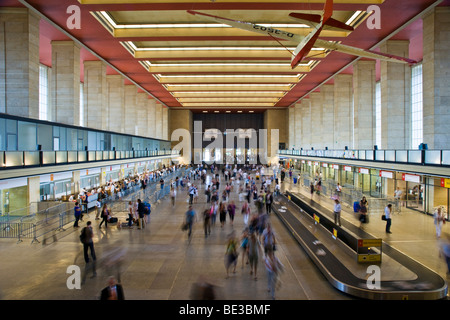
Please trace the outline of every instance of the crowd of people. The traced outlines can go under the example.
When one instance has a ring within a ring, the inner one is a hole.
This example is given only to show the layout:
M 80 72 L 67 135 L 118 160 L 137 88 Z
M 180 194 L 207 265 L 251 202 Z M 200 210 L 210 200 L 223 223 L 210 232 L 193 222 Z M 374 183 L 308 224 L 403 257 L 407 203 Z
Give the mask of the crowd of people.
M 278 280 L 278 276 L 283 269 L 283 266 L 275 254 L 276 250 L 276 238 L 271 226 L 270 219 L 274 197 L 272 190 L 274 183 L 279 186 L 276 180 L 276 175 L 264 175 L 267 168 L 254 166 L 239 168 L 223 167 L 221 176 L 218 169 L 199 166 L 188 173 L 196 180 L 200 180 L 199 184 L 204 187 L 205 193 L 206 206 L 197 214 L 195 208 L 197 201 L 199 185 L 195 183 L 190 184 L 190 175 L 187 180 L 189 200 L 189 205 L 182 228 L 187 234 L 189 243 L 192 237 L 195 221 L 202 221 L 204 237 L 208 238 L 216 227 L 216 222 L 222 232 L 228 232 L 224 260 L 227 279 L 235 272 L 240 255 L 242 268 L 249 266 L 249 273 L 254 280 L 258 280 L 258 264 L 263 261 L 267 272 L 268 290 L 272 298 L 275 298 L 275 290 Z M 243 228 L 240 232 L 236 227 L 235 220 L 237 216 L 241 216 L 243 224 L 239 223 Z M 211 170 L 211 177 L 207 179 L 208 168 Z M 227 220 L 231 230 L 226 230 Z M 239 200 L 235 201 L 236 196 Z

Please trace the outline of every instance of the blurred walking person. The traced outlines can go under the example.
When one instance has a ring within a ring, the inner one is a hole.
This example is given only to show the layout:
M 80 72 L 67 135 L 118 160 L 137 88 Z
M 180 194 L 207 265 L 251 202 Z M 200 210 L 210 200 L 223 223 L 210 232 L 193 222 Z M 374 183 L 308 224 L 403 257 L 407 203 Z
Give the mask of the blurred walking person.
M 101 292 L 101 295 L 100 300 L 125 300 L 122 286 L 116 282 L 115 278 L 111 276 L 108 280 L 108 286 L 104 288 Z
M 192 207 L 192 205 L 190 205 L 185 215 L 185 222 L 187 226 L 188 232 L 188 236 L 189 242 L 191 239 L 193 225 L 195 218 L 195 212 Z
M 241 212 L 243 216 L 244 223 L 247 227 L 248 223 L 250 214 L 250 207 L 247 201 L 243 204 L 241 211 Z
M 104 222 L 105 224 L 105 228 L 107 228 L 107 226 L 108 220 L 111 214 L 110 210 L 108 209 L 107 204 L 104 204 L 102 209 L 102 213 L 101 214 L 102 220 L 99 225 L 99 229 L 101 227 Z
M 436 234 L 437 238 L 440 238 L 441 236 L 442 229 L 443 225 L 445 222 L 445 218 L 442 212 L 441 208 L 437 208 L 434 213 L 434 222 L 436 230 Z
M 204 228 L 205 238 L 210 235 L 211 231 L 211 212 L 213 209 L 213 207 L 212 207 L 204 210 L 203 214 L 204 222 Z
M 255 232 L 254 232 L 250 234 L 248 242 L 248 259 L 250 266 L 250 275 L 253 275 L 255 281 L 256 279 L 257 281 L 257 269 L 259 261 L 259 257 L 261 256 L 261 248 L 260 243 L 257 236 L 256 236 Z
M 228 237 L 228 240 L 225 255 L 226 279 L 227 278 L 229 277 L 230 268 L 233 266 L 233 273 L 236 273 L 236 268 L 238 256 L 237 247 L 237 242 L 235 237 L 235 233 L 233 230 Z
M 283 271 L 284 267 L 279 260 L 275 255 L 273 251 L 270 251 L 266 254 L 265 259 L 265 266 L 267 271 L 268 285 L 268 291 L 270 294 L 272 299 L 275 299 L 275 293 L 277 285 L 279 280 L 278 278 L 281 272 Z

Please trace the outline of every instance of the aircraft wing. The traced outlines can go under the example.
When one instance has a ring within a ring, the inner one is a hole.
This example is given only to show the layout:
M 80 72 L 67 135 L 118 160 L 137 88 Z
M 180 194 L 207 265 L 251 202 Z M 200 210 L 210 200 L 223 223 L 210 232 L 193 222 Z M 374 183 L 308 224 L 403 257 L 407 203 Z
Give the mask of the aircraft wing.
M 188 10 L 187 12 L 194 15 L 198 15 L 209 20 L 216 22 L 222 23 L 236 28 L 258 33 L 266 35 L 270 35 L 274 37 L 289 41 L 300 42 L 303 40 L 304 36 L 297 35 L 286 31 L 264 26 L 251 23 L 216 16 L 196 11 Z
M 276 38 L 295 42 L 299 43 L 294 54 L 298 55 L 302 49 L 302 48 L 306 46 L 302 58 L 307 54 L 306 50 L 309 48 L 308 52 L 313 47 L 318 47 L 333 51 L 337 51 L 348 54 L 365 58 L 383 60 L 393 62 L 407 63 L 412 64 L 417 63 L 416 61 L 402 57 L 395 56 L 362 49 L 355 47 L 348 46 L 329 41 L 318 39 L 320 29 L 321 23 L 316 24 L 314 29 L 307 37 L 291 33 L 286 31 L 254 24 L 249 22 L 245 22 L 212 15 L 200 12 L 189 10 L 188 13 L 200 16 L 206 19 L 240 29 L 258 33 L 265 35 L 270 35 Z M 297 58 L 297 64 L 302 60 Z M 291 65 L 294 64 L 292 60 Z
M 324 40 L 316 39 L 315 46 L 321 47 L 329 50 L 341 52 L 347 54 L 365 58 L 380 60 L 399 63 L 415 64 L 417 61 L 403 57 L 369 50 L 365 50 L 360 48 L 344 45 Z

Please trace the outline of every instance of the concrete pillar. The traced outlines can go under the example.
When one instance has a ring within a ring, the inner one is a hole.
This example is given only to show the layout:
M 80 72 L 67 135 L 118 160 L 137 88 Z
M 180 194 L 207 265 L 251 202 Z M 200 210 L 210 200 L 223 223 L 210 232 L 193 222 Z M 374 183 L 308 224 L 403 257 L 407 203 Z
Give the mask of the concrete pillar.
M 332 150 L 334 146 L 334 85 L 330 84 L 323 84 L 320 89 L 320 93 L 322 96 L 322 122 L 320 126 L 321 130 L 321 138 L 320 138 L 324 148 L 327 147 Z
M 75 195 L 76 193 L 76 195 L 81 191 L 80 184 L 81 175 L 79 170 L 76 170 L 72 172 L 72 182 L 74 186 L 74 190 L 72 190 Z
M 431 13 L 424 17 L 423 22 L 423 92 L 423 142 L 428 144 L 428 149 L 447 149 L 450 144 L 450 133 L 447 126 L 450 122 L 450 79 L 448 71 L 450 68 L 450 58 L 449 54 L 450 48 L 450 7 L 436 7 Z
M 289 132 L 288 136 L 288 140 L 286 146 L 286 148 L 290 150 L 293 148 L 294 148 L 295 142 L 295 107 L 290 107 L 288 110 L 288 117 L 287 121 L 289 130 L 287 131 Z
M 38 176 L 27 177 L 28 183 L 27 182 L 28 191 L 28 204 L 40 202 L 40 177 Z
M 373 147 L 376 143 L 376 129 L 375 98 L 376 72 L 375 61 L 359 60 L 354 64 L 353 69 L 354 108 L 354 149 L 373 149 Z
M 168 129 L 169 139 L 172 141 L 171 146 L 172 150 L 175 146 L 179 145 L 178 149 L 182 151 L 181 155 L 178 159 L 179 163 L 186 164 L 191 163 L 192 159 L 192 152 L 194 145 L 192 140 L 193 136 L 193 118 L 191 110 L 174 110 L 172 109 L 168 111 Z M 180 131 L 189 132 L 189 137 L 185 137 L 191 141 L 184 141 L 184 136 L 183 138 L 179 137 L 177 131 L 172 137 L 172 135 L 176 129 L 185 129 Z
M 334 140 L 334 149 L 343 149 L 346 145 L 349 149 L 353 148 L 353 75 L 349 74 L 339 74 L 334 77 Z
M 404 64 L 391 62 L 381 61 L 381 75 L 380 79 L 381 93 L 381 113 L 382 125 L 381 131 L 382 149 L 410 149 L 410 116 L 411 70 L 408 64 Z M 409 41 L 403 40 L 389 40 L 380 47 L 381 52 L 392 54 L 405 57 L 409 57 Z
M 124 133 L 125 131 L 125 125 L 124 102 L 124 78 L 120 75 L 106 75 L 107 87 L 107 101 L 108 117 L 107 121 L 108 125 L 108 130 L 113 132 Z
M 136 100 L 137 112 L 137 126 L 138 130 L 137 135 L 147 137 L 149 136 L 148 131 L 149 133 L 148 122 L 148 114 L 147 110 L 148 104 L 148 94 L 144 92 L 139 92 L 138 91 Z
M 102 187 L 106 185 L 107 181 L 106 180 L 106 169 L 107 168 L 103 167 L 100 169 L 101 173 L 100 171 L 100 176 L 99 183 L 101 187 L 102 185 Z
M 152 98 L 149 97 L 147 102 L 147 106 L 148 126 L 149 130 L 148 134 L 150 138 L 155 138 L 157 137 L 156 132 L 156 100 Z
M 168 131 L 169 130 L 168 125 L 168 108 L 166 107 L 162 107 L 162 139 L 167 140 L 169 140 Z
M 39 119 L 39 24 L 40 18 L 31 12 L 24 8 L 5 8 L 0 8 L 0 112 L 13 115 Z
M 86 125 L 88 128 L 92 128 L 100 130 L 108 130 L 107 120 L 106 113 L 107 115 L 106 94 L 107 90 L 106 77 L 106 65 L 101 61 L 84 61 L 84 104 L 86 120 Z
M 294 132 L 294 145 L 296 150 L 300 150 L 300 148 L 303 148 L 302 141 L 302 135 L 301 137 L 302 131 L 302 107 L 301 103 L 296 103 L 294 109 L 295 107 L 295 111 Z
M 163 131 L 163 120 L 162 105 L 158 103 L 156 103 L 155 108 L 155 119 L 154 123 L 155 125 L 155 134 L 156 134 L 155 138 L 160 139 L 162 139 L 163 135 L 162 133 Z
M 133 135 L 137 135 L 138 131 L 137 126 L 138 128 L 137 121 L 137 103 L 136 99 L 137 97 L 137 87 L 134 84 L 130 85 L 124 85 L 124 103 L 123 107 L 124 121 L 125 133 Z
M 52 41 L 52 92 L 52 106 L 54 109 L 55 121 L 71 125 L 80 125 L 80 48 L 74 41 Z
M 301 104 L 302 116 L 302 128 L 301 135 L 302 147 L 305 149 L 310 149 L 311 147 L 311 132 L 312 128 L 311 121 L 312 123 L 311 112 L 311 108 L 310 99 L 303 99 Z
M 325 128 L 322 127 L 323 117 L 323 95 L 319 92 L 313 92 L 310 94 L 311 114 L 311 121 L 312 125 L 311 130 L 311 146 L 315 149 L 324 149 L 324 144 L 322 140 L 322 134 Z
M 267 150 L 266 154 L 267 156 L 267 163 L 278 163 L 278 158 L 277 153 L 280 142 L 287 145 L 288 133 L 288 129 L 286 125 L 286 114 L 289 113 L 289 109 L 282 109 L 278 110 L 268 109 L 264 114 L 264 127 L 267 131 L 267 140 L 266 144 Z

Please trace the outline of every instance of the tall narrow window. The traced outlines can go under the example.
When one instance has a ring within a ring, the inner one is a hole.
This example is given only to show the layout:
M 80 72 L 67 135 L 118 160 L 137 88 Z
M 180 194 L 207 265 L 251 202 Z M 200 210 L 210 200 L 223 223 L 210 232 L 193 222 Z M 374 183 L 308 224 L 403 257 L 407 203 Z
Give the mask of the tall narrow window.
M 375 103 L 376 111 L 375 109 L 376 115 L 376 144 L 381 150 L 381 120 L 382 122 L 381 115 L 381 86 L 379 80 L 376 84 L 376 90 Z
M 418 149 L 420 144 L 423 142 L 423 95 L 422 72 L 422 63 L 412 67 L 411 88 L 411 126 L 412 132 L 411 136 L 412 138 L 411 145 L 412 149 Z
M 48 101 L 49 101 L 48 97 L 49 93 L 48 72 L 48 67 L 44 65 L 40 65 L 39 70 L 39 119 L 42 120 L 48 120 Z

